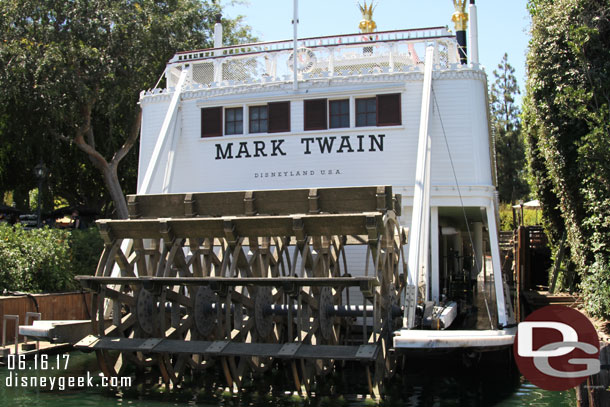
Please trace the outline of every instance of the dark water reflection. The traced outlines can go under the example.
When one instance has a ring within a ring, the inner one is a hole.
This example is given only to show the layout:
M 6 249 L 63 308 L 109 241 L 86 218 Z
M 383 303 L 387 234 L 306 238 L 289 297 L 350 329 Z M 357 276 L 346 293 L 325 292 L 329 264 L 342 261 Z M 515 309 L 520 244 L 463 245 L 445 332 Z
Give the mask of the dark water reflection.
M 222 383 L 221 378 L 207 377 L 207 388 L 202 389 L 187 385 L 179 391 L 166 392 L 158 388 L 149 389 L 136 385 L 122 392 L 97 388 L 85 389 L 46 390 L 37 388 L 23 388 L 7 387 L 7 378 L 11 372 L 4 366 L 0 371 L 0 405 L 10 407 L 29 407 L 34 406 L 55 407 L 122 406 L 138 407 L 149 406 L 223 406 L 230 407 L 253 406 L 290 406 L 343 407 L 364 406 L 369 404 L 362 395 L 366 393 L 366 388 L 359 383 L 364 383 L 364 370 L 357 368 L 346 368 L 341 373 L 325 379 L 324 392 L 331 396 L 315 396 L 308 400 L 303 400 L 284 390 L 291 387 L 285 381 L 286 372 L 278 371 L 273 373 L 266 383 L 249 383 L 244 393 L 237 396 L 224 396 L 216 383 Z M 550 392 L 541 390 L 522 379 L 513 368 L 505 364 L 481 365 L 475 368 L 465 369 L 459 362 L 438 360 L 433 362 L 423 361 L 408 363 L 407 373 L 397 374 L 386 388 L 385 406 L 431 406 L 435 407 L 454 406 L 497 406 L 501 407 L 518 406 L 572 406 L 576 405 L 574 392 Z M 26 370 L 18 373 L 23 375 L 54 376 L 75 376 L 91 374 L 97 378 L 98 369 L 94 355 L 72 352 L 68 370 L 60 372 L 27 370 L 33 365 L 29 361 Z

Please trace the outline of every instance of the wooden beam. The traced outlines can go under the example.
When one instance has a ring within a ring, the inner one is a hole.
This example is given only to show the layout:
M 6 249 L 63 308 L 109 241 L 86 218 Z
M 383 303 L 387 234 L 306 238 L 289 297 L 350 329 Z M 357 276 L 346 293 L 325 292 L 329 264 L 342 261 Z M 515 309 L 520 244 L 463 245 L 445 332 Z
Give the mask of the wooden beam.
M 281 287 L 285 285 L 291 285 L 303 287 L 324 286 L 360 286 L 371 287 L 379 285 L 376 277 L 261 277 L 251 277 L 247 278 L 237 277 L 106 277 L 86 276 L 81 275 L 74 278 L 82 283 L 94 283 L 102 285 L 127 284 L 143 284 L 152 285 L 156 284 L 166 286 L 182 285 L 186 286 L 191 285 L 203 286 L 210 285 L 243 286 L 268 286 Z
M 394 210 L 395 202 L 395 197 L 390 186 L 374 186 L 368 187 L 320 188 L 314 190 L 302 189 L 261 191 L 170 194 L 130 195 L 128 200 L 133 218 L 186 217 L 197 215 L 204 217 L 235 216 L 260 214 L 265 215 L 280 215 L 316 213 L 350 213 Z
M 166 238 L 171 231 L 171 239 L 184 238 L 225 238 L 227 233 L 226 226 L 230 222 L 233 234 L 237 237 L 254 236 L 274 237 L 279 236 L 291 236 L 295 235 L 294 226 L 295 216 L 283 215 L 281 216 L 265 216 L 206 218 L 177 218 L 110 220 L 97 221 L 116 239 L 153 239 Z M 299 215 L 298 219 L 302 220 L 304 234 L 308 236 L 355 235 L 364 235 L 369 233 L 370 223 L 371 218 L 376 220 L 377 232 L 380 233 L 383 223 L 383 214 L 379 212 L 364 212 L 351 214 L 327 214 Z

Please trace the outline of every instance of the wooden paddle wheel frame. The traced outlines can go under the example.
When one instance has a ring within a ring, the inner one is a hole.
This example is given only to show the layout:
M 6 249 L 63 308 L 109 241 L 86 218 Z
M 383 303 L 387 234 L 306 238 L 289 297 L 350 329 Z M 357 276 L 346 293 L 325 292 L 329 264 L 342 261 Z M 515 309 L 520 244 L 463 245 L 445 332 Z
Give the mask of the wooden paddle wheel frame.
M 276 366 L 285 366 L 300 394 L 307 395 L 319 378 L 331 372 L 338 361 L 356 361 L 364 364 L 370 394 L 379 399 L 384 379 L 394 373 L 396 362 L 390 349 L 392 332 L 401 325 L 401 306 L 406 270 L 404 251 L 406 233 L 396 220 L 401 197 L 392 195 L 391 186 L 368 187 L 128 196 L 130 220 L 102 220 L 98 223 L 105 245 L 95 276 L 78 276 L 82 285 L 93 292 L 94 334 L 79 342 L 78 347 L 95 350 L 102 370 L 107 376 L 117 376 L 130 363 L 145 373 L 156 375 L 168 386 L 176 385 L 187 375 L 210 368 L 221 369 L 228 386 L 237 392 L 248 377 L 255 377 Z

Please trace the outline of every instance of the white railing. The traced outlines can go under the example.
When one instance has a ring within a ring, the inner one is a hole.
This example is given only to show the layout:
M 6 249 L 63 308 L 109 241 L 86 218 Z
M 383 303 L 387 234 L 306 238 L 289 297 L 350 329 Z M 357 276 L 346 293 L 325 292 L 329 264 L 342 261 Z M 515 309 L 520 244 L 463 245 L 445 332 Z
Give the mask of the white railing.
M 448 31 L 446 27 L 434 27 L 432 28 L 378 32 L 370 34 L 353 34 L 334 36 L 306 38 L 297 40 L 299 47 L 304 47 L 313 48 L 321 46 L 338 46 L 350 44 L 363 44 L 375 41 L 423 40 L 444 37 L 453 38 L 453 35 Z M 174 63 L 206 59 L 217 57 L 289 50 L 293 49 L 293 40 L 283 40 L 285 41 L 265 42 L 239 45 L 177 53 L 169 62 L 170 64 Z
M 298 76 L 299 80 L 334 77 L 410 71 L 422 63 L 425 47 L 429 45 L 435 46 L 437 50 L 435 63 L 446 67 L 452 64 L 459 63 L 455 38 L 444 26 L 425 29 L 380 32 L 369 34 L 355 34 L 338 36 L 309 38 L 298 40 L 298 48 L 303 54 L 301 60 L 302 65 Z M 292 52 L 292 41 L 259 43 L 179 53 L 171 59 L 166 72 L 167 87 L 174 87 L 185 64 L 192 65 L 192 73 L 189 79 L 190 85 L 210 87 L 237 85 L 247 83 L 265 83 L 291 80 L 293 67 Z

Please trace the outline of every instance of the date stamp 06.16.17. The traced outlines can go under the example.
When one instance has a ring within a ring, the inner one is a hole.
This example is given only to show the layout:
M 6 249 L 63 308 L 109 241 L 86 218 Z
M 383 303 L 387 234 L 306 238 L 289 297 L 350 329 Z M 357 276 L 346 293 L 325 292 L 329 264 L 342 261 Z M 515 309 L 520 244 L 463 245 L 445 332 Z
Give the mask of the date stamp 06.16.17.
M 14 388 L 44 388 L 52 391 L 79 388 L 114 388 L 131 386 L 131 377 L 105 377 L 102 372 L 94 376 L 88 370 L 79 375 L 71 375 L 69 370 L 70 354 L 58 354 L 54 355 L 42 354 L 35 354 L 32 360 L 26 361 L 26 355 L 21 354 L 7 356 L 7 369 L 9 374 L 5 377 L 4 386 Z

